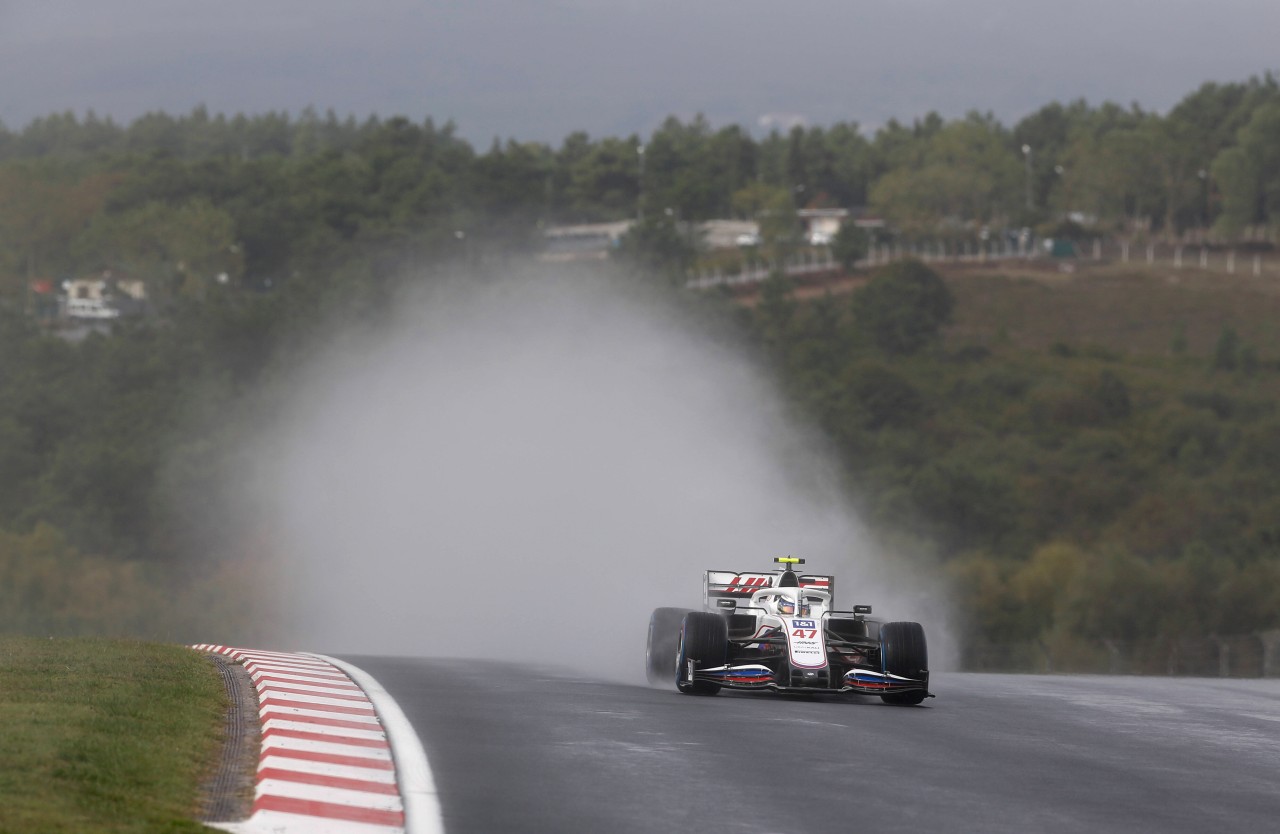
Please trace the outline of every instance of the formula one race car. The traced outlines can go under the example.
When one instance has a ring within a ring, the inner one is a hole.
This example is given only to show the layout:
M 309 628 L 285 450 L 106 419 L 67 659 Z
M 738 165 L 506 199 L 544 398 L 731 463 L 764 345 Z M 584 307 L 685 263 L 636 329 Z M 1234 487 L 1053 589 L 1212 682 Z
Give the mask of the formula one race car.
M 856 604 L 850 612 L 834 609 L 835 577 L 795 573 L 792 568 L 805 560 L 781 556 L 773 560 L 785 569 L 755 573 L 709 570 L 704 573 L 704 611 L 669 608 L 657 608 L 650 618 L 645 668 L 651 684 L 674 682 L 681 693 L 714 695 L 722 688 L 793 693 L 877 695 L 888 704 L 917 705 L 930 696 L 926 640 L 921 625 L 913 622 L 881 622 L 868 618 L 872 606 Z

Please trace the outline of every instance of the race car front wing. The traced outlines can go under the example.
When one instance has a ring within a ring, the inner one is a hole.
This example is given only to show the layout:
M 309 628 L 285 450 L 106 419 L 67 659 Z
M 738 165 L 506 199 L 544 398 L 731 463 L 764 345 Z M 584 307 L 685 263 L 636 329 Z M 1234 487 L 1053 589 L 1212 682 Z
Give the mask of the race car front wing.
M 809 684 L 791 685 L 785 683 L 785 677 L 765 664 L 726 665 L 704 669 L 688 668 L 683 670 L 686 680 L 719 684 L 725 688 L 747 690 L 768 690 L 782 692 L 818 692 L 878 695 L 927 689 L 927 680 L 914 679 L 867 669 L 850 669 L 834 681 L 825 675 Z

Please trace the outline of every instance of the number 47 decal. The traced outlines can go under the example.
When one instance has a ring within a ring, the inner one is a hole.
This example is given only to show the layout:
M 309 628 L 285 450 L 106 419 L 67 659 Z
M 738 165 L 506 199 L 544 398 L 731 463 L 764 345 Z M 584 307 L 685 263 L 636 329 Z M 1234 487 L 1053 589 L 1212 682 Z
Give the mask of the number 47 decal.
M 792 637 L 803 639 L 811 639 L 816 638 L 817 633 L 817 629 L 810 629 L 798 628 L 793 630 Z

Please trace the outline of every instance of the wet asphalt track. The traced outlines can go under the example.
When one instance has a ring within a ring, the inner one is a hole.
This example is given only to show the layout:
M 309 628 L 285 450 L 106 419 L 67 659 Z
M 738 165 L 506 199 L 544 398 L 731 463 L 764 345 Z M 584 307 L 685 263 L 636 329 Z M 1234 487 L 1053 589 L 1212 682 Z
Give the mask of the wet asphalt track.
M 675 692 L 589 680 L 488 663 L 352 657 L 396 698 L 426 746 L 440 795 L 447 832 L 900 832 L 1255 832 L 1280 830 L 1280 681 L 935 674 L 932 689 L 940 696 L 917 708 L 887 707 L 877 699 L 809 700 L 759 696 L 688 697 Z

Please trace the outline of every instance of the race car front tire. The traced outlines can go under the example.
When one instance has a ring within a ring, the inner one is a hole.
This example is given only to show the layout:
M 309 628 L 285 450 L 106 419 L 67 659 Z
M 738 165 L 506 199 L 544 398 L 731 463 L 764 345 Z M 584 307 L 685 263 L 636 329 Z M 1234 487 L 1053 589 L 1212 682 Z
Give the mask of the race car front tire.
M 716 683 L 688 680 L 688 664 L 692 660 L 695 669 L 715 668 L 725 665 L 728 647 L 727 626 L 725 618 L 719 615 L 705 612 L 691 612 L 686 614 L 682 622 L 675 678 L 679 691 L 686 694 L 711 695 L 718 693 L 721 687 Z
M 928 667 L 927 646 L 924 631 L 920 623 L 908 622 L 892 622 L 882 625 L 880 632 L 882 662 L 884 671 L 888 674 L 924 681 L 925 688 L 908 692 L 888 693 L 880 696 L 885 703 L 896 705 L 919 705 L 927 696 Z
M 688 609 L 669 607 L 662 607 L 654 610 L 650 618 L 646 648 L 646 678 L 651 685 L 669 685 L 676 668 L 676 657 L 679 646 L 681 625 L 686 614 L 691 613 Z

